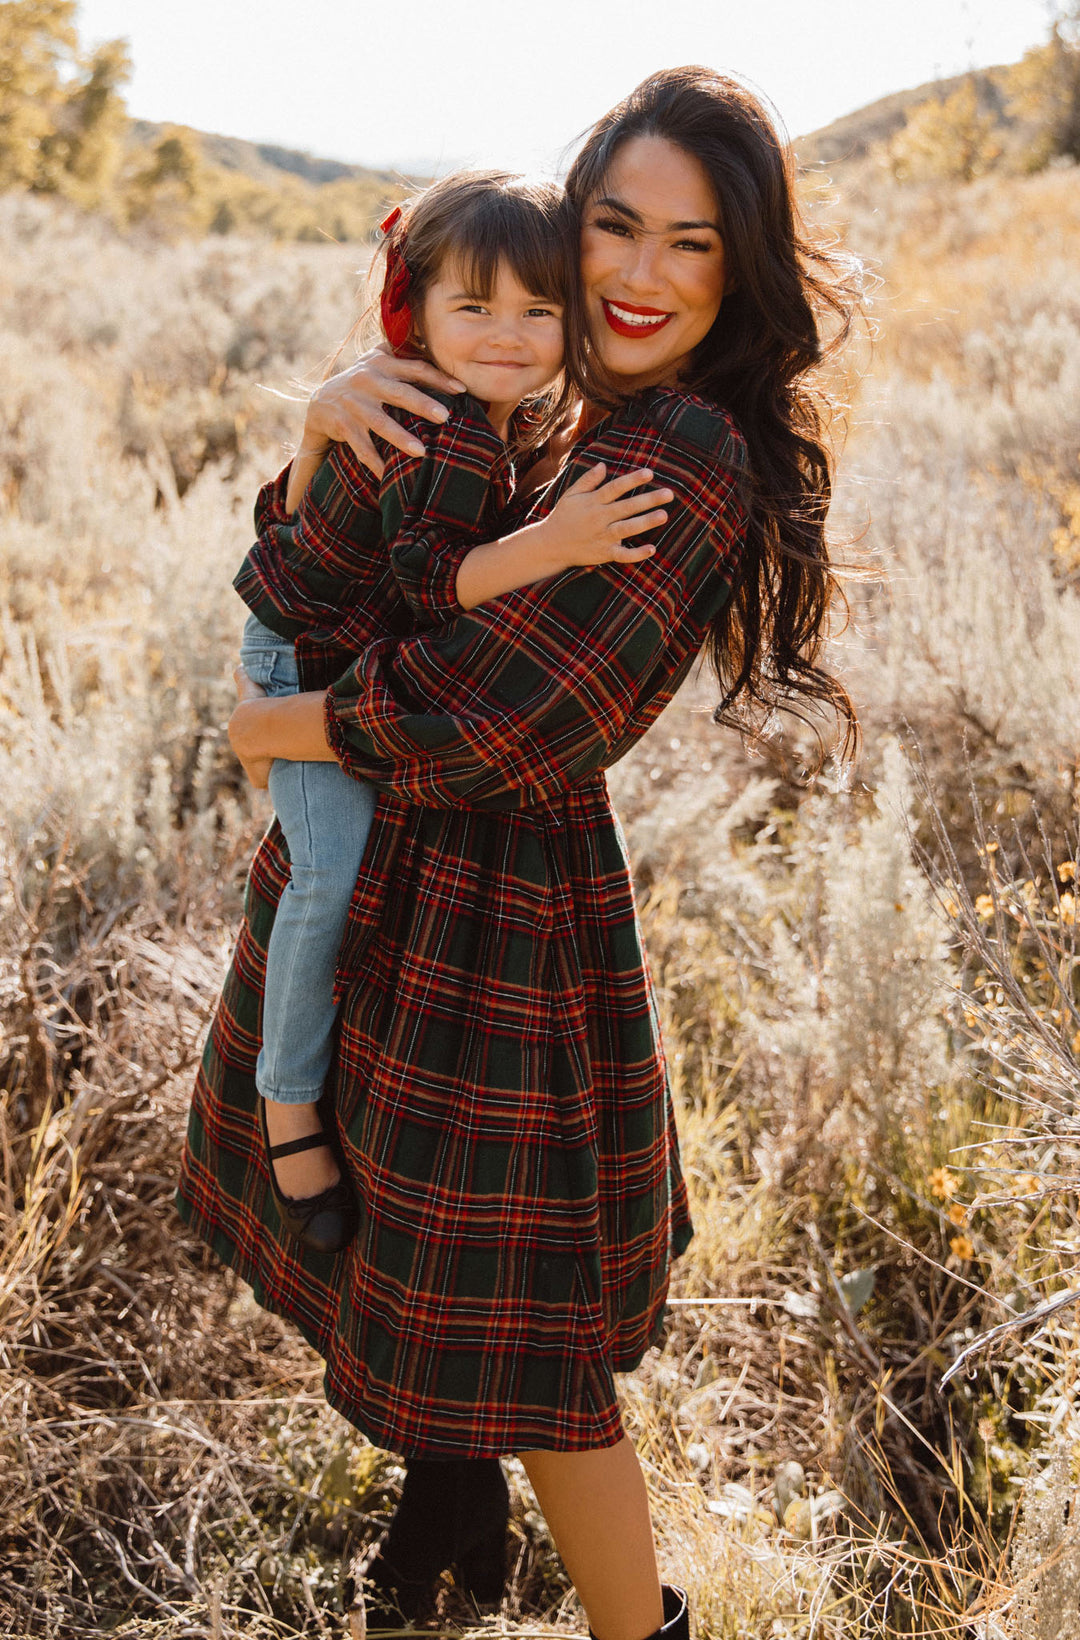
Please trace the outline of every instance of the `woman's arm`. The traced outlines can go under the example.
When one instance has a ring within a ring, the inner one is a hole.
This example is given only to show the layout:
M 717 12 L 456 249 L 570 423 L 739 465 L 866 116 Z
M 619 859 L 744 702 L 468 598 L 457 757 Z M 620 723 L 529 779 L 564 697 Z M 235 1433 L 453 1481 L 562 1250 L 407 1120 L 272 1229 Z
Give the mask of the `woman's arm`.
M 354 364 L 330 377 L 309 398 L 299 448 L 291 466 L 285 501 L 286 510 L 294 512 L 311 478 L 333 441 L 349 445 L 362 465 L 381 477 L 384 463 L 370 436 L 374 433 L 392 446 L 412 455 L 423 456 L 423 444 L 386 413 L 386 406 L 396 407 L 436 423 L 446 420 L 446 407 L 418 390 L 417 383 L 451 394 L 464 392 L 464 385 L 423 360 L 400 358 L 379 346 L 362 355 Z
M 537 804 L 618 759 L 650 723 L 699 650 L 710 621 L 727 598 L 745 527 L 741 441 L 725 417 L 699 413 L 688 423 L 694 438 L 650 442 L 658 474 L 676 493 L 675 517 L 657 542 L 654 556 L 634 566 L 606 565 L 527 587 L 431 632 L 373 643 L 327 696 L 326 735 L 346 770 L 418 805 L 517 808 Z M 640 459 L 641 428 L 631 437 L 610 435 L 591 444 L 588 453 L 624 467 Z
M 336 761 L 335 754 L 328 743 L 325 725 L 326 691 L 312 691 L 289 696 L 266 697 L 247 679 L 247 690 L 241 684 L 242 668 L 235 673 L 240 700 L 229 721 L 228 730 L 231 747 L 255 786 L 265 790 L 270 763 L 275 758 L 298 761 Z
M 686 422 L 693 437 L 664 443 L 660 474 L 677 493 L 676 514 L 648 561 L 631 569 L 611 564 L 526 588 L 431 632 L 373 643 L 326 697 L 317 693 L 239 706 L 229 729 L 242 760 L 273 756 L 324 760 L 334 753 L 347 771 L 420 805 L 519 808 L 543 801 L 619 758 L 651 723 L 699 649 L 709 623 L 725 600 L 741 549 L 746 515 L 742 440 L 724 416 L 695 414 Z M 612 435 L 589 446 L 612 466 L 639 458 L 640 438 Z

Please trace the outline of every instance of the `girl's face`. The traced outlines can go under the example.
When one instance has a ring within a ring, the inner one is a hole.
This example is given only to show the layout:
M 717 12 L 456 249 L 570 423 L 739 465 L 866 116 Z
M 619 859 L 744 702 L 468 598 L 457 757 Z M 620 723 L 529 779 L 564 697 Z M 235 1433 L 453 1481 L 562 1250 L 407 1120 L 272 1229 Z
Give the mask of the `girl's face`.
M 725 258 L 716 197 L 701 162 L 670 141 L 659 136 L 639 136 L 627 139 L 617 151 L 600 195 L 589 201 L 584 212 L 581 245 L 581 270 L 590 335 L 604 369 L 626 390 L 675 383 L 717 317 L 726 286 Z
M 499 426 L 523 398 L 548 386 L 562 369 L 564 345 L 563 306 L 525 289 L 508 265 L 500 265 L 490 297 L 484 298 L 469 289 L 461 267 L 448 261 L 425 295 L 418 328 L 428 351 L 441 370 L 463 382 L 471 394 L 488 403 L 490 419 Z

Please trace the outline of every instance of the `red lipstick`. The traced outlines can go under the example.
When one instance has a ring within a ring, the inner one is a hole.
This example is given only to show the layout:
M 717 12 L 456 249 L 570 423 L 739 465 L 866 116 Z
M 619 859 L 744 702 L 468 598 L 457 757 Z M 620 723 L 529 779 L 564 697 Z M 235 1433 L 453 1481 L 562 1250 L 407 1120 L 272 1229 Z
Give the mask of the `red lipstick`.
M 600 298 L 605 318 L 610 328 L 619 336 L 638 337 L 655 335 L 673 317 L 671 313 L 623 301 L 613 305 L 608 299 Z M 624 316 L 634 315 L 633 320 Z

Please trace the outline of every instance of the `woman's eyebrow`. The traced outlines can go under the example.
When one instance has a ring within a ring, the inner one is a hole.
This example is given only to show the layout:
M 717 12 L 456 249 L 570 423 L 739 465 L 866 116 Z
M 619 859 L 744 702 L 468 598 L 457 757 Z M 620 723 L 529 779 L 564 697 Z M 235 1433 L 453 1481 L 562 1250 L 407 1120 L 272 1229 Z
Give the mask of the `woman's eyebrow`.
M 597 205 L 610 209 L 639 225 L 643 225 L 643 219 L 637 211 L 612 196 L 603 196 L 596 201 Z M 710 229 L 719 234 L 720 230 L 718 224 L 707 219 L 675 221 L 668 223 L 665 231 L 673 232 L 700 229 Z

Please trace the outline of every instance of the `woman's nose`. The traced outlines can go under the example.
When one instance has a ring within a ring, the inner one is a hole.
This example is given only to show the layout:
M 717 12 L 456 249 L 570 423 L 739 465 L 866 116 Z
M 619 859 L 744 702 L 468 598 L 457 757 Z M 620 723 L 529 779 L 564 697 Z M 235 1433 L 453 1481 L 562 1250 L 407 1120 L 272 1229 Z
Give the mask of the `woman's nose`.
M 641 292 L 655 292 L 662 283 L 659 266 L 660 247 L 646 240 L 628 242 L 628 253 L 623 270 L 623 278 L 629 289 Z

